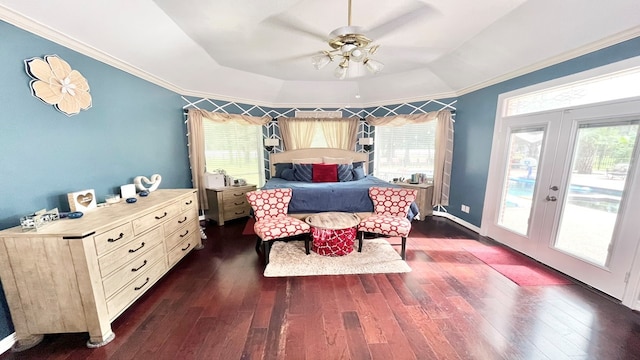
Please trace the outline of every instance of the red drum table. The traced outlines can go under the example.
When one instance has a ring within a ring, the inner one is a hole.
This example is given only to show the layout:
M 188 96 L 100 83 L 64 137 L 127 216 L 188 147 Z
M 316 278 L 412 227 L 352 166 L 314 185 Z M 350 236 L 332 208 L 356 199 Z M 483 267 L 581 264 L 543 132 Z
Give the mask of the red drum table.
M 326 212 L 308 216 L 305 221 L 311 226 L 311 233 L 313 238 L 312 245 L 312 250 L 321 255 L 330 256 L 341 256 L 346 255 L 352 252 L 357 230 L 356 226 L 360 223 L 360 219 L 356 214 L 339 212 Z

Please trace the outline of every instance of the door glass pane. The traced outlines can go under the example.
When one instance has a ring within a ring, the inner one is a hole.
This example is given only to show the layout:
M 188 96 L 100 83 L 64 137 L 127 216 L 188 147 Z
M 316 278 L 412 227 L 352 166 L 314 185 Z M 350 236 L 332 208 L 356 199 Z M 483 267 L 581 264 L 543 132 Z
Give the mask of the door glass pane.
M 535 188 L 537 171 L 544 131 L 540 129 L 530 129 L 526 130 L 518 130 L 511 133 L 509 139 L 508 162 L 506 170 L 498 219 L 498 224 L 514 232 L 527 235 L 529 228 L 529 220 L 532 208 L 532 201 Z
M 555 247 L 582 259 L 603 266 L 607 263 L 616 223 L 638 130 L 638 122 L 624 124 L 604 125 L 587 125 L 579 127 L 573 158 L 568 190 L 564 200 L 559 228 L 555 243 Z

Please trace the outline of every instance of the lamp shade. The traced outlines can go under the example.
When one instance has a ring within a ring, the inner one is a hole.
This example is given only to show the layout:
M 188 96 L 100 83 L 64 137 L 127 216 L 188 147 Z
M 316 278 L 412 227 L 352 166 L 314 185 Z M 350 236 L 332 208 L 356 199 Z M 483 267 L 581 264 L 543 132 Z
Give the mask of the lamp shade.
M 339 66 L 335 69 L 334 74 L 334 76 L 339 79 L 345 79 L 345 78 L 347 74 L 348 67 Z
M 363 63 L 364 63 L 365 67 L 371 72 L 375 74 L 379 73 L 384 67 L 384 64 L 378 61 L 370 59 L 365 59 Z
M 326 66 L 328 63 L 332 61 L 332 59 L 329 55 L 322 53 L 324 54 L 319 54 L 312 57 L 312 63 L 315 68 L 319 70 Z
M 357 62 L 360 62 L 364 60 L 366 56 L 366 52 L 363 50 L 359 48 L 354 48 L 356 49 L 351 50 L 350 55 L 350 59 Z
M 368 137 L 362 137 L 364 138 L 359 138 L 358 141 L 359 145 L 373 145 L 374 141 L 374 138 Z
M 271 146 L 275 147 L 279 146 L 279 139 L 275 138 L 268 138 L 264 139 L 264 146 Z

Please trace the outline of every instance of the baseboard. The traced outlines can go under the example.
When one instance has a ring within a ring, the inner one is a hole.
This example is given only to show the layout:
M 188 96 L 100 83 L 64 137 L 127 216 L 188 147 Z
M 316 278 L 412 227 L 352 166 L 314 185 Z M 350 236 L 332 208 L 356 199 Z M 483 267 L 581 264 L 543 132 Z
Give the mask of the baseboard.
M 480 232 L 480 228 L 464 220 L 450 214 L 446 212 L 436 211 L 434 211 L 433 214 L 434 216 L 438 216 L 446 218 L 475 232 L 479 234 Z
M 0 354 L 1 354 L 11 349 L 11 348 L 15 343 L 16 339 L 15 337 L 15 333 L 13 333 L 8 336 L 0 341 Z

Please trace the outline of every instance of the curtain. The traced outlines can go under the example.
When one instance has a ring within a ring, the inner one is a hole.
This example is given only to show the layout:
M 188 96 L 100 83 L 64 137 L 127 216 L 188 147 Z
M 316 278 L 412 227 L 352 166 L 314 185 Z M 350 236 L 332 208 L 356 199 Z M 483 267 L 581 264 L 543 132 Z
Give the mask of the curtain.
M 434 179 L 433 181 L 434 187 L 432 203 L 433 206 L 449 206 L 449 196 L 451 172 L 453 145 L 453 120 L 449 111 L 439 111 L 437 115 L 437 119 L 435 145 Z
M 354 151 L 356 145 L 359 122 L 359 118 L 349 118 L 347 119 L 321 119 L 320 122 L 328 147 Z
M 188 149 L 191 171 L 193 188 L 198 190 L 199 204 L 200 210 L 208 210 L 208 201 L 206 191 L 204 187 L 203 175 L 206 170 L 204 143 L 204 134 L 202 122 L 202 114 L 196 110 L 189 109 L 188 114 L 188 119 L 187 123 L 188 129 Z
M 374 126 L 400 126 L 408 124 L 422 123 L 432 121 L 437 121 L 435 139 L 434 180 L 433 178 L 434 188 L 432 202 L 432 206 L 448 206 L 449 202 L 449 195 L 453 146 L 453 120 L 451 116 L 451 112 L 447 110 L 441 110 L 424 114 L 406 115 L 400 115 L 380 118 L 370 117 L 366 119 L 367 123 Z
M 309 148 L 312 143 L 315 131 L 316 121 L 315 119 L 285 118 L 278 119 L 278 124 L 284 147 L 285 150 L 292 150 L 305 148 Z
M 189 159 L 191 168 L 193 188 L 198 189 L 199 199 L 199 206 L 201 210 L 208 210 L 208 202 L 203 176 L 206 171 L 206 165 L 203 124 L 203 118 L 212 121 L 222 123 L 234 121 L 246 125 L 257 125 L 261 126 L 269 123 L 272 119 L 268 117 L 256 117 L 245 115 L 228 114 L 212 112 L 196 109 L 189 109 L 187 118 L 188 134 Z

